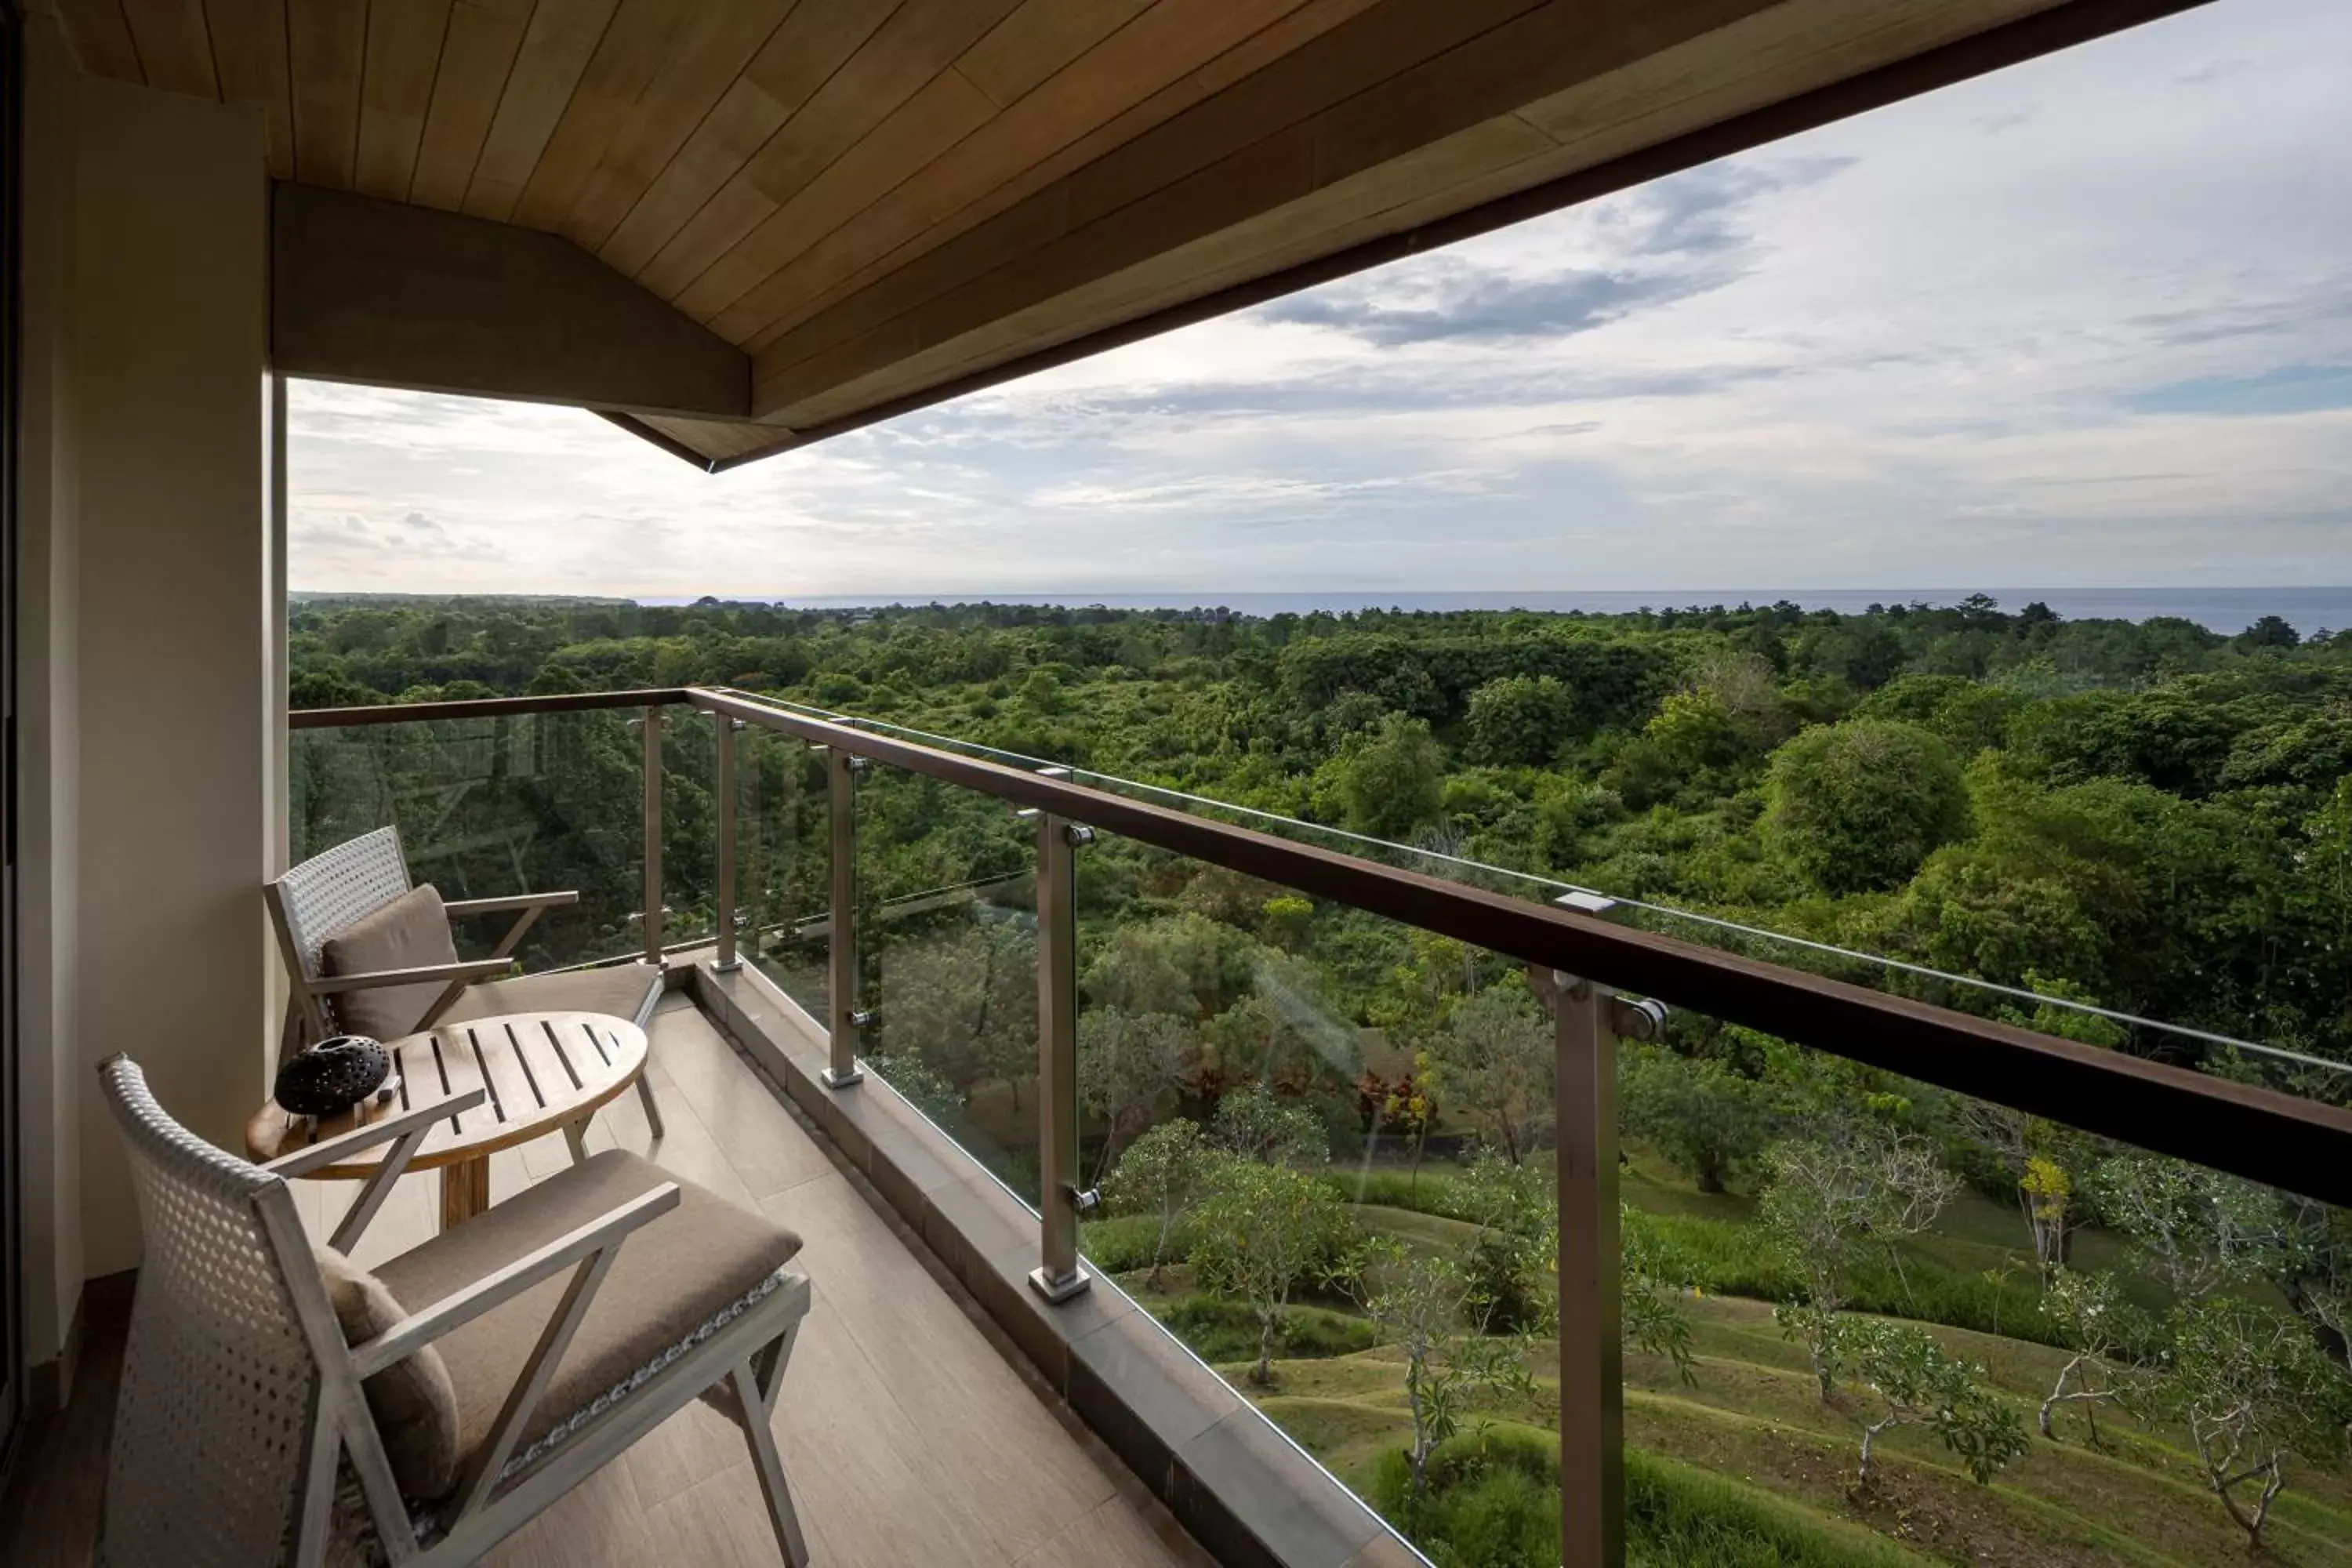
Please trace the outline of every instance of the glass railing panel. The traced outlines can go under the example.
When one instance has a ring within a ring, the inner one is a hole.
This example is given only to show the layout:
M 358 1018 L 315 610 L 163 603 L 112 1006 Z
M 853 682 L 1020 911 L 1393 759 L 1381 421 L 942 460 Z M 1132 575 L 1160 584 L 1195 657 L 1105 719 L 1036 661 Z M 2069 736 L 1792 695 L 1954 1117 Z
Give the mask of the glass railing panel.
M 2218 910 L 2211 951 L 2136 954 L 2134 963 L 2160 964 L 2172 983 L 2158 989 L 2172 1000 L 2135 1011 L 2108 1002 L 2151 988 L 2112 974 L 2074 973 L 2066 938 L 2080 933 L 2037 888 L 1977 887 L 1959 875 L 1954 887 L 1922 892 L 1942 898 L 1933 913 L 1912 912 L 1935 928 L 1915 953 L 1872 952 L 1873 940 L 1843 927 L 1820 933 L 1770 929 L 1749 910 L 1691 909 L 1623 883 L 1622 868 L 1596 867 L 1591 882 L 1480 860 L 1458 837 L 1438 832 L 1415 844 L 1399 843 L 913 728 L 764 700 L 789 710 L 1033 772 L 1052 767 L 1079 784 L 1518 899 L 1583 910 L 1603 909 L 1618 923 L 1889 993 L 2333 1103 L 2352 1103 L 2352 1039 L 2336 1022 L 2273 1026 L 2276 1019 L 2314 1014 L 2308 1005 L 2276 1007 L 2278 998 L 2327 991 L 2342 937 L 2284 919 L 2294 891 L 2195 888 Z M 2254 960 L 2242 937 L 2247 929 L 2273 931 Z M 2222 961 L 2225 945 L 2242 955 L 2234 964 Z
M 2243 1560 L 2254 1534 L 2273 1562 L 2352 1563 L 2352 1473 L 2344 1467 L 2352 1385 L 2343 1357 L 2352 1291 L 2352 1215 L 1685 1012 L 1674 1012 L 1658 1041 L 1621 1046 L 1626 1505 L 1634 1561 L 1701 1562 L 1724 1540 L 1772 1547 L 1779 1562 L 2226 1563 Z M 2275 1458 L 2281 1488 L 2256 1525 Z
M 1078 1077 L 1084 1169 L 1106 1201 L 1081 1236 L 1089 1268 L 1115 1281 L 1344 1485 L 1360 1495 L 1436 1561 L 1519 1562 L 1470 1527 L 1415 1503 L 1413 1459 L 1451 1463 L 1460 1446 L 1430 1447 L 1444 1428 L 1487 1433 L 1496 1452 L 1557 1450 L 1558 1386 L 1552 1341 L 1554 1027 L 1525 967 L 1492 953 L 1108 832 L 1080 853 Z M 1519 1521 L 1544 1563 L 1560 1561 L 1557 1495 L 1529 1499 Z M 1443 1405 L 1424 1403 L 1416 1443 L 1413 1389 Z
M 1003 800 L 878 763 L 862 770 L 857 786 L 859 1007 L 874 1016 L 860 1037 L 865 1070 L 883 1078 L 1032 1206 L 1038 1203 L 1039 984 L 1034 825 Z
M 824 753 L 796 738 L 750 726 L 737 733 L 737 891 L 740 956 L 755 965 L 823 1027 L 829 1018 L 830 892 L 827 773 Z
M 412 877 L 452 900 L 533 891 L 578 890 L 578 906 L 551 909 L 528 932 L 517 955 L 528 972 L 625 956 L 641 950 L 643 817 L 642 749 L 630 710 L 589 710 L 294 730 L 289 735 L 289 813 L 291 859 L 298 862 L 378 826 L 397 826 Z M 458 921 L 457 936 L 461 957 L 483 956 L 504 932 L 507 919 Z
M 716 724 L 723 721 L 683 705 L 661 709 L 663 894 L 665 907 L 664 946 L 671 948 L 714 940 L 717 891 L 716 773 Z

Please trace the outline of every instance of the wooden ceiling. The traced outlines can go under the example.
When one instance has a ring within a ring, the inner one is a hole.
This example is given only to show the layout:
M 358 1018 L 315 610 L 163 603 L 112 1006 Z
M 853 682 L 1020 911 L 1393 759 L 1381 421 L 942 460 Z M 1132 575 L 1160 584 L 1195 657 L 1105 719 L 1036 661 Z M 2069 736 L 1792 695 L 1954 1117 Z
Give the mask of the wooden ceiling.
M 1118 341 L 1585 196 L 2176 9 L 2180 0 L 52 0 L 86 71 L 260 109 L 274 176 L 559 234 L 741 350 L 750 361 L 750 419 L 625 415 L 632 427 L 698 461 L 725 467 Z

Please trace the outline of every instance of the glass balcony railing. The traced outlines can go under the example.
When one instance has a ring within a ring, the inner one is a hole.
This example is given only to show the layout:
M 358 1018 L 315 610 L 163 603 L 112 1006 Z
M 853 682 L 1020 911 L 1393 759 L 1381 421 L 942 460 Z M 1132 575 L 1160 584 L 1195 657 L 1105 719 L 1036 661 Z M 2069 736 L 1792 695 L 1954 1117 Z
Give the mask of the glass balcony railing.
M 831 1033 L 831 1083 L 887 1082 L 1036 1212 L 1036 1289 L 1055 1303 L 1113 1283 L 1437 1564 L 1809 1563 L 2236 1562 L 2252 1542 L 2283 1563 L 2352 1563 L 2352 1119 L 2346 1067 L 2321 1055 L 2140 1018 L 1413 847 L 1382 843 L 895 727 L 699 689 L 667 695 L 658 821 L 665 933 L 753 967 Z M 499 783 L 464 719 L 382 726 L 375 770 L 319 766 L 298 832 L 311 845 L 390 819 L 458 844 L 500 822 L 626 834 L 632 736 L 597 729 L 601 816 L 532 815 L 552 786 Z M 604 883 L 599 940 L 625 948 L 632 866 Z M 367 739 L 307 730 L 317 760 Z M 626 713 L 543 715 L 617 727 Z

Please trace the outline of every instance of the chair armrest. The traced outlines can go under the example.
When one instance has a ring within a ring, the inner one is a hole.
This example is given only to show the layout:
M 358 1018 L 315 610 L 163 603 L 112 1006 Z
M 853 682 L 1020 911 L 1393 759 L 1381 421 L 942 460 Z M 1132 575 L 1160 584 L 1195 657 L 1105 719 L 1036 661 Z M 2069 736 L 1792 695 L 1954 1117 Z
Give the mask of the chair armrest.
M 260 1166 L 260 1170 L 289 1178 L 340 1163 L 359 1151 L 418 1131 L 445 1118 L 481 1105 L 487 1099 L 487 1089 L 478 1087 L 409 1110 L 310 1145 Z
M 445 912 L 451 917 L 477 916 L 530 909 L 576 905 L 581 898 L 578 890 L 562 890 L 494 897 L 451 901 L 445 904 Z
M 309 988 L 314 994 L 330 995 L 362 990 L 437 982 L 467 983 L 503 973 L 512 967 L 512 960 L 501 957 L 454 963 L 328 976 L 310 982 Z
M 362 1379 L 406 1357 L 423 1346 L 520 1295 L 597 1252 L 616 1247 L 627 1235 L 678 1205 L 681 1192 L 676 1183 L 666 1183 L 421 1310 L 378 1336 L 352 1347 L 355 1373 Z

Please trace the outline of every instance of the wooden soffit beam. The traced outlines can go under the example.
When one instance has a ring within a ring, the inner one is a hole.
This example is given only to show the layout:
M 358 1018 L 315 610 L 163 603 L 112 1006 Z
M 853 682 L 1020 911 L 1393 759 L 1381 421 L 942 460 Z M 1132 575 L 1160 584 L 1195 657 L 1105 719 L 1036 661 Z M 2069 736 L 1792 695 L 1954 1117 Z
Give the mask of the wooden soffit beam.
M 319 187 L 279 182 L 272 204 L 271 347 L 273 368 L 290 375 L 574 405 L 626 414 L 738 421 L 749 414 L 750 361 L 742 351 L 562 237 L 472 216 Z

